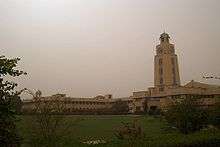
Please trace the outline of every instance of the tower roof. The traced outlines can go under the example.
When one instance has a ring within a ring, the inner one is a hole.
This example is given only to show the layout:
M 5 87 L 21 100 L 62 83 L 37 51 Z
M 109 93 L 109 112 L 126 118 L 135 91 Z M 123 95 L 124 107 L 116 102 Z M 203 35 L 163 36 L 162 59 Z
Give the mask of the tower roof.
M 168 34 L 164 32 L 165 33 L 163 33 L 160 35 L 160 39 L 164 38 L 169 39 L 170 38 L 169 34 Z

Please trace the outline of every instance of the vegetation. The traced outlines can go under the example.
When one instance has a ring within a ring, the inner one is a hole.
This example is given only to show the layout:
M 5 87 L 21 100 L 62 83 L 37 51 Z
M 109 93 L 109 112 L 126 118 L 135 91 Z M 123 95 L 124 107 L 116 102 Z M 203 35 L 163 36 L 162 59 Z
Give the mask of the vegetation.
M 201 129 L 208 124 L 208 115 L 207 110 L 206 110 L 202 108 L 198 107 L 197 102 L 198 104 L 198 99 L 188 98 L 186 98 L 181 101 L 177 102 L 169 108 L 167 112 L 165 113 L 165 117 L 168 122 L 174 126 L 179 129 L 180 132 L 186 134 L 197 131 Z
M 154 109 L 156 110 L 150 109 L 148 112 L 149 115 L 155 115 L 153 116 L 158 115 L 162 114 L 161 113 L 161 110 L 159 109 Z
M 129 107 L 127 103 L 122 101 L 123 100 L 117 100 L 113 105 L 111 109 L 112 112 L 113 110 L 113 114 L 127 114 L 129 111 Z
M 141 143 L 144 142 L 145 138 L 145 134 L 142 127 L 138 121 L 138 119 L 135 119 L 131 122 L 122 122 L 122 125 L 118 128 L 116 129 L 115 134 L 116 138 L 125 142 L 126 144 L 126 146 L 136 146 Z
M 111 109 L 102 109 L 92 112 L 82 112 L 86 114 L 118 114 L 117 116 L 108 115 L 104 116 L 79 116 L 63 115 L 67 110 L 65 103 L 59 100 L 58 96 L 49 101 L 41 100 L 42 94 L 40 90 L 35 93 L 29 90 L 25 89 L 16 92 L 17 83 L 11 81 L 7 81 L 5 77 L 17 77 L 26 73 L 22 71 L 15 69 L 20 58 L 10 59 L 0 55 L 0 145 L 4 147 L 17 147 L 21 145 L 29 147 L 31 146 L 36 147 L 41 146 L 45 147 L 74 146 L 86 146 L 90 145 L 107 146 L 123 146 L 127 147 L 132 146 L 172 146 L 176 147 L 187 146 L 220 146 L 220 132 L 219 128 L 220 120 L 220 104 L 218 103 L 211 110 L 203 109 L 197 106 L 198 99 L 188 98 L 185 99 L 172 105 L 165 114 L 165 120 L 160 117 L 157 118 L 149 116 L 137 116 L 133 115 L 129 116 L 124 116 L 119 114 L 127 114 L 129 111 L 129 105 L 121 100 L 119 100 L 113 105 Z M 24 91 L 26 91 L 33 96 L 34 102 L 34 112 L 30 116 L 20 115 L 21 121 L 16 123 L 16 118 L 20 112 L 22 104 L 21 103 L 20 94 Z M 150 109 L 149 114 L 156 115 L 160 115 L 160 110 L 156 109 Z M 217 128 L 208 128 L 209 123 Z M 16 126 L 18 126 L 20 134 L 19 135 Z M 21 136 L 25 139 L 21 142 Z M 169 127 L 171 123 L 173 127 Z
M 120 139 L 117 137 L 115 135 L 117 129 L 123 128 L 124 124 L 128 124 L 130 128 L 134 128 L 132 126 L 134 120 L 138 120 L 137 126 L 141 127 L 144 134 L 142 141 L 133 142 L 137 146 L 166 146 L 168 147 L 173 146 L 180 147 L 184 145 L 188 146 L 193 145 L 197 146 L 201 146 L 204 144 L 211 144 L 216 146 L 220 145 L 220 131 L 216 129 L 211 129 L 202 130 L 192 133 L 186 135 L 181 133 L 177 130 L 167 125 L 166 121 L 160 118 L 155 118 L 150 116 L 120 115 L 101 115 L 73 116 L 69 115 L 64 119 L 68 125 L 72 126 L 69 130 L 67 135 L 62 138 L 57 140 L 60 146 L 70 147 L 74 146 L 81 147 L 86 147 L 89 145 L 81 143 L 84 142 L 98 140 L 105 141 L 105 144 L 95 145 L 93 146 L 118 147 L 127 147 L 128 143 L 127 139 Z M 27 120 L 34 115 L 29 115 L 27 116 L 21 116 L 21 120 L 22 121 L 18 122 L 19 129 L 24 138 L 23 144 L 22 146 L 26 147 L 30 147 L 29 141 L 31 136 L 30 135 L 29 127 L 27 125 Z M 78 120 L 81 120 L 77 123 L 74 123 Z
M 35 94 L 34 98 L 36 102 L 35 111 L 34 115 L 22 116 L 23 122 L 18 124 L 24 139 L 23 146 L 44 146 L 48 147 L 53 146 L 63 146 L 68 147 L 75 146 L 79 147 L 90 146 L 101 146 L 110 147 L 114 146 L 127 147 L 149 146 L 186 147 L 191 146 L 195 147 L 206 146 L 220 146 L 220 130 L 216 128 L 206 127 L 210 122 L 218 124 L 214 118 L 218 118 L 219 111 L 217 111 L 219 107 L 215 107 L 209 111 L 200 108 L 196 105 L 198 101 L 195 99 L 184 99 L 180 102 L 178 102 L 169 109 L 165 114 L 165 118 L 158 116 L 158 117 L 146 115 L 77 115 L 59 115 L 66 109 L 64 103 L 55 98 L 50 101 L 40 101 Z M 126 103 L 120 102 L 113 107 L 118 108 Z M 121 113 L 126 111 L 120 111 L 117 109 Z M 209 117 L 211 116 L 217 116 L 215 117 Z M 40 99 L 41 96 L 38 94 Z M 30 124 L 26 126 L 25 124 Z
M 51 100 L 50 101 L 42 100 L 41 91 L 38 90 L 35 94 L 29 90 L 28 89 L 28 93 L 32 95 L 35 103 L 34 104 L 34 115 L 25 120 L 28 127 L 29 133 L 28 145 L 31 146 L 36 147 L 40 146 L 49 147 L 59 147 L 60 145 L 60 140 L 64 140 L 62 139 L 67 135 L 73 124 L 69 125 L 71 124 L 66 123 L 66 115 L 63 115 L 66 109 L 66 106 L 64 102 L 59 100 L 59 97 L 55 97 Z
M 217 103 L 216 103 L 214 107 L 210 109 L 209 114 L 209 123 L 215 126 L 220 129 L 220 102 L 219 102 Z
M 7 79 L 11 77 L 17 77 L 23 74 L 27 74 L 25 72 L 15 69 L 19 60 L 21 60 L 19 58 L 11 59 L 9 59 L 4 56 L 0 56 L 0 142 L 1 146 L 9 147 L 10 146 L 19 146 L 20 144 L 20 138 L 17 133 L 15 124 L 16 118 L 15 116 L 19 110 L 21 105 L 20 106 L 21 103 L 19 95 L 20 95 L 22 91 L 16 91 L 15 88 L 17 87 L 17 83 L 15 83 L 11 81 L 7 81 L 6 78 L 7 76 Z

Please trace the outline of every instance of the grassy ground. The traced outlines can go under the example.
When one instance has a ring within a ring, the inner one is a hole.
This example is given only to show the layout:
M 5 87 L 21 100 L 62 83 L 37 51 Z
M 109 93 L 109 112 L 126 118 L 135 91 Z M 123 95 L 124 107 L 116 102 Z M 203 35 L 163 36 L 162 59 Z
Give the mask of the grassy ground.
M 209 139 L 216 140 L 220 140 L 220 130 L 205 130 L 188 135 L 184 135 L 173 129 L 168 126 L 165 121 L 161 119 L 148 116 L 124 116 L 67 116 L 66 120 L 70 124 L 72 124 L 72 127 L 68 134 L 64 140 L 62 140 L 62 146 L 83 146 L 85 145 L 78 143 L 82 141 L 91 140 L 102 139 L 108 142 L 110 142 L 104 146 L 122 146 L 122 143 L 115 138 L 114 133 L 115 129 L 120 126 L 122 122 L 130 122 L 135 119 L 138 119 L 140 123 L 143 128 L 146 135 L 145 142 L 135 146 L 166 146 L 164 145 L 170 146 L 175 145 L 173 146 L 178 146 L 178 144 L 187 144 L 204 141 Z M 24 144 L 28 140 L 29 136 L 29 131 L 27 127 L 27 119 L 32 116 L 21 116 L 21 121 L 18 122 L 18 128 L 20 132 L 24 139 L 24 143 L 23 146 L 29 146 Z M 80 121 L 76 124 L 74 123 L 76 119 Z

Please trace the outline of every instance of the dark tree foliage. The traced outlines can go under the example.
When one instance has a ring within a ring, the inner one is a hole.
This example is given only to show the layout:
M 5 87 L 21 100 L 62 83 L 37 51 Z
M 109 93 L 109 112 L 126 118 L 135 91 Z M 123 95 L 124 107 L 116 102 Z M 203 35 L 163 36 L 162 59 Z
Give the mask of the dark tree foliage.
M 20 145 L 20 139 L 17 133 L 15 123 L 16 119 L 15 114 L 16 116 L 16 110 L 18 110 L 20 105 L 16 105 L 21 102 L 20 99 L 19 95 L 20 95 L 22 91 L 16 91 L 15 89 L 17 85 L 18 84 L 11 81 L 9 81 L 5 80 L 5 77 L 16 77 L 26 73 L 22 71 L 15 69 L 19 60 L 21 60 L 19 58 L 9 59 L 4 56 L 0 56 L 0 142 L 1 146 L 7 147 L 11 147 L 11 146 L 15 147 Z
M 165 115 L 166 120 L 173 125 L 182 133 L 187 134 L 191 132 L 195 132 L 195 131 L 199 130 L 206 125 L 207 125 L 208 121 L 208 115 L 207 111 L 203 108 L 200 108 L 197 104 L 197 99 L 189 98 L 187 98 L 179 102 L 177 102 L 169 108 Z
M 218 128 L 220 128 L 220 102 L 217 102 L 211 109 L 209 112 L 209 118 L 210 124 L 211 124 L 217 127 Z
M 111 108 L 114 114 L 127 114 L 129 111 L 129 107 L 127 103 L 121 100 L 117 100 L 113 105 Z

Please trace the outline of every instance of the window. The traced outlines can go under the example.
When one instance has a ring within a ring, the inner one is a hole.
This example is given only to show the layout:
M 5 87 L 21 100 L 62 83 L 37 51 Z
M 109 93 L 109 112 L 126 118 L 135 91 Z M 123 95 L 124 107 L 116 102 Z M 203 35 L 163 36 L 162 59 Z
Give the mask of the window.
M 140 111 L 141 109 L 140 105 L 139 107 L 138 105 L 136 108 L 136 111 Z
M 173 80 L 173 84 L 176 85 L 176 79 L 174 75 Z
M 165 88 L 161 87 L 160 86 L 159 91 L 164 91 L 164 89 Z
M 161 76 L 160 80 L 160 84 L 163 84 L 163 78 Z
M 163 75 L 163 68 L 160 68 L 159 70 L 159 74 L 162 75 Z
M 172 68 L 173 78 L 173 85 L 174 85 L 178 84 L 176 82 L 176 77 L 175 68 Z
M 162 58 L 160 58 L 159 61 L 159 66 L 163 65 L 162 64 Z
M 175 68 L 173 66 L 172 71 L 172 72 L 175 77 Z
M 171 62 L 173 66 L 175 65 L 175 61 L 174 58 L 171 58 Z
M 150 106 L 150 110 L 154 110 L 153 111 L 157 110 L 157 106 Z

